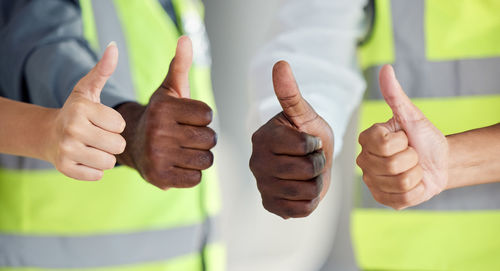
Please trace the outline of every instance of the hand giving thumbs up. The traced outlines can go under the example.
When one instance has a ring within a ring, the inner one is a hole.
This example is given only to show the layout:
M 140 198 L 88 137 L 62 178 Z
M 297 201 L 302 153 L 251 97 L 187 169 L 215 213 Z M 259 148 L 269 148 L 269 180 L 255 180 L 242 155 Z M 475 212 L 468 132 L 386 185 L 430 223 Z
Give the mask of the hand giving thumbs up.
M 312 213 L 324 196 L 329 186 L 333 152 L 333 134 L 330 127 L 314 110 L 301 95 L 288 62 L 280 61 L 273 68 L 273 80 L 275 92 L 283 110 L 254 133 L 252 138 L 253 148 L 252 156 L 250 160 L 250 167 L 257 181 L 257 185 L 262 197 L 263 205 L 267 210 L 284 218 L 299 217 L 304 217 Z
M 101 178 L 104 170 L 114 168 L 116 161 L 115 154 L 121 154 L 125 148 L 125 139 L 119 134 L 125 129 L 125 122 L 120 114 L 113 109 L 100 104 L 100 93 L 106 82 L 114 71 L 118 60 L 118 48 L 112 43 L 107 47 L 102 58 L 90 72 L 79 81 L 61 109 L 57 111 L 54 121 L 54 128 L 48 140 L 49 144 L 45 157 L 50 162 L 60 171 L 70 177 L 83 180 L 97 180 Z
M 423 114 L 411 101 L 405 94 L 395 76 L 393 68 L 389 65 L 385 65 L 380 72 L 380 87 L 385 100 L 392 110 L 394 117 L 384 123 L 375 124 L 360 134 L 359 141 L 362 147 L 362 151 L 357 159 L 357 163 L 363 171 L 363 179 L 370 190 L 375 200 L 382 204 L 390 206 L 396 209 L 401 209 L 419 204 L 438 194 L 446 188 L 448 179 L 448 143 L 444 136 Z
M 207 127 L 212 121 L 212 110 L 208 105 L 200 101 L 190 99 L 189 75 L 193 54 L 191 41 L 187 36 L 179 38 L 175 57 L 170 64 L 169 71 L 160 87 L 153 93 L 147 106 L 143 106 L 136 103 L 127 103 L 118 108 L 127 121 L 127 128 L 124 133 L 127 143 L 127 150 L 119 157 L 120 162 L 138 170 L 142 177 L 152 184 L 163 190 L 171 188 L 187 188 L 195 186 L 201 182 L 202 170 L 209 168 L 213 162 L 213 153 L 209 150 L 216 145 L 216 134 L 211 128 Z

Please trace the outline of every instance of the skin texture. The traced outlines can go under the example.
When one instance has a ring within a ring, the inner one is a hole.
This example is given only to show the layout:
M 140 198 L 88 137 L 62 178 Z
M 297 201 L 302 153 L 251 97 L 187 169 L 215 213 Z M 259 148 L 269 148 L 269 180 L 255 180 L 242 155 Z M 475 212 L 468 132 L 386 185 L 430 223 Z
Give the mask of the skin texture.
M 125 103 L 117 108 L 128 124 L 123 134 L 128 144 L 124 153 L 118 156 L 118 161 L 137 170 L 145 180 L 161 189 L 166 190 L 170 188 L 187 188 L 195 186 L 200 183 L 202 175 L 201 171 L 210 167 L 213 163 L 213 153 L 209 150 L 216 145 L 217 138 L 215 132 L 207 126 L 212 122 L 212 110 L 208 105 L 200 101 L 190 99 L 190 94 L 188 77 L 192 61 L 192 43 L 188 37 L 181 37 L 178 42 L 176 54 L 170 65 L 169 71 L 164 81 L 151 97 L 147 106 L 142 106 L 136 103 Z
M 333 133 L 330 127 L 302 97 L 296 83 L 291 69 L 288 63 L 281 61 L 274 66 L 273 73 L 273 80 L 275 92 L 283 110 L 256 131 L 252 137 L 253 150 L 250 160 L 250 168 L 256 179 L 258 188 L 261 194 L 263 206 L 267 210 L 285 219 L 305 217 L 312 213 L 325 195 L 330 183 L 331 169 L 333 157 Z
M 118 48 L 112 43 L 107 48 L 102 58 L 90 72 L 79 81 L 61 109 L 51 109 L 0 99 L 2 111 L 1 117 L 2 121 L 0 151 L 12 154 L 31 157 L 49 161 L 61 172 L 69 177 L 82 180 L 95 181 L 101 178 L 104 170 L 114 168 L 116 161 L 115 154 L 121 153 L 125 148 L 125 140 L 120 134 L 125 127 L 125 122 L 119 113 L 112 109 L 100 104 L 100 93 L 107 80 L 113 73 L 118 60 Z
M 386 64 L 380 72 L 380 84 L 382 93 L 387 103 L 392 108 L 393 116 L 388 122 L 375 124 L 360 134 L 359 139 L 362 149 L 357 159 L 357 163 L 363 171 L 363 179 L 376 201 L 383 204 L 399 210 L 425 202 L 446 189 L 475 184 L 499 181 L 500 167 L 500 130 L 498 124 L 493 126 L 446 137 L 436 128 L 410 100 L 406 95 L 397 80 L 392 67 Z
M 487 183 L 500 182 L 500 123 L 491 126 L 468 131 L 462 133 L 446 136 L 450 147 L 449 179 L 447 189 L 466 186 L 482 184 Z

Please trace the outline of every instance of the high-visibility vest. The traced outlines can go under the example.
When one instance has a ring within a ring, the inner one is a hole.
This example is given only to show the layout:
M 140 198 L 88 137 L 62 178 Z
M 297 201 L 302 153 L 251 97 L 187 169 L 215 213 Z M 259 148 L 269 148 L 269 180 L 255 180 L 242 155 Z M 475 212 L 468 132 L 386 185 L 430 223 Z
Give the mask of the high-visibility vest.
M 214 168 L 204 171 L 201 184 L 193 188 L 163 191 L 146 182 L 134 169 L 122 166 L 106 171 L 102 180 L 97 182 L 77 181 L 66 177 L 39 160 L 12 157 L 16 162 L 0 168 L 0 270 L 112 270 L 138 271 L 183 270 L 225 270 L 225 252 L 215 225 L 220 207 L 218 187 Z M 177 39 L 182 34 L 188 34 L 194 42 L 194 63 L 190 75 L 191 97 L 205 102 L 214 108 L 214 101 L 211 90 L 209 49 L 202 17 L 203 9 L 200 1 L 172 0 L 177 20 L 175 24 L 157 0 L 80 0 L 84 35 L 92 46 L 102 51 L 111 40 L 117 41 L 120 51 L 119 65 L 115 79 L 125 89 L 131 89 L 139 102 L 146 103 L 151 95 L 159 86 L 167 73 L 169 64 L 175 53 Z M 131 82 L 132 86 L 122 83 Z
M 382 98 L 378 84 L 378 73 L 383 64 L 393 64 L 397 75 L 404 89 L 415 104 L 445 135 L 500 123 L 500 1 L 488 0 L 376 0 L 372 31 L 365 43 L 360 46 L 359 59 L 368 83 L 368 88 L 361 115 L 361 131 L 378 122 L 384 122 L 392 117 L 391 111 Z M 500 270 L 500 183 L 449 190 L 444 192 L 422 205 L 402 211 L 394 211 L 375 203 L 366 186 L 360 185 L 357 203 L 361 208 L 354 209 L 352 225 L 355 249 L 360 267 L 364 270 L 430 270 L 434 271 L 453 270 Z

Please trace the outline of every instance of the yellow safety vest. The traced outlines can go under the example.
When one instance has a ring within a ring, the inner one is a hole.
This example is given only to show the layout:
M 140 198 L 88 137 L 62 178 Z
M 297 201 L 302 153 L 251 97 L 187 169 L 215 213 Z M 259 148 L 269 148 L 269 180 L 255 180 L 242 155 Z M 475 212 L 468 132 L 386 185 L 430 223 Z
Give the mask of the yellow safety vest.
M 359 49 L 359 59 L 368 83 L 368 88 L 361 115 L 361 131 L 375 123 L 387 121 L 393 114 L 383 100 L 378 87 L 378 72 L 383 64 L 393 64 L 404 89 L 423 112 L 445 135 L 500 123 L 500 1 L 488 0 L 376 0 L 373 25 L 371 35 Z M 358 207 L 353 214 L 353 238 L 358 261 L 362 270 L 430 270 L 435 271 L 454 270 L 500 270 L 500 184 L 489 184 L 446 191 L 420 206 L 402 211 L 394 211 L 376 204 L 364 185 L 358 192 Z
M 70 179 L 52 169 L 31 169 L 21 163 L 19 169 L 6 168 L 0 169 L 0 270 L 123 270 L 127 271 L 194 270 L 225 270 L 225 252 L 215 226 L 220 207 L 218 186 L 214 168 L 204 171 L 201 184 L 193 188 L 162 191 L 143 180 L 135 170 L 122 166 L 106 171 L 102 180 L 97 182 L 86 182 Z M 202 18 L 203 8 L 200 1 L 172 0 L 177 20 L 177 25 L 170 18 L 157 0 L 80 0 L 84 35 L 94 49 L 102 48 L 113 39 L 119 42 L 121 71 L 130 74 L 123 79 L 131 81 L 134 94 L 139 102 L 146 103 L 153 92 L 158 88 L 168 71 L 169 64 L 175 53 L 177 39 L 182 33 L 192 37 L 195 52 L 193 68 L 190 73 L 191 97 L 203 101 L 215 108 L 211 90 L 209 50 Z

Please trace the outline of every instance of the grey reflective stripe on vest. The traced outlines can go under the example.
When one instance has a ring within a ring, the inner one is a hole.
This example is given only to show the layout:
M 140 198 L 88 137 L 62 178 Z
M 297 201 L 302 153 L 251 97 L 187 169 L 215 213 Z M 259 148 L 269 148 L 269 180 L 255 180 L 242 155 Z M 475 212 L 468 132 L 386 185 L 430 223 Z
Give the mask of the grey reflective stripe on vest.
M 0 234 L 0 267 L 30 267 L 35 266 L 39 268 L 90 268 L 140 264 L 167 261 L 179 257 L 199 253 L 202 249 L 202 238 L 205 223 L 194 225 L 163 230 L 156 230 L 134 233 L 115 234 L 73 237 L 59 236 L 38 236 Z M 219 241 L 219 236 L 210 238 L 211 242 Z M 217 218 L 207 220 L 207 224 L 213 224 Z
M 425 0 L 397 0 L 391 1 L 395 54 L 395 61 L 393 65 L 396 71 L 398 78 L 409 97 L 445 97 L 479 95 L 500 94 L 500 78 L 497 73 L 500 69 L 500 57 L 479 59 L 469 59 L 433 62 L 427 60 L 425 50 L 424 16 L 425 8 Z M 381 66 L 367 68 L 364 73 L 368 83 L 367 99 L 383 99 L 380 92 L 378 81 L 378 76 Z
M 500 183 L 493 183 L 489 184 L 484 184 L 480 185 L 447 190 L 432 198 L 432 199 L 417 206 L 408 209 L 425 210 L 440 210 L 444 211 L 473 210 L 495 210 L 500 209 L 500 200 L 498 195 L 500 195 Z M 376 202 L 364 182 L 360 181 L 361 187 L 361 202 L 359 207 L 368 208 L 390 208 Z
M 500 77 L 498 73 L 500 69 L 500 58 L 456 60 L 452 61 L 432 62 L 427 60 L 425 52 L 424 17 L 424 0 L 393 0 L 391 3 L 393 26 L 396 59 L 394 65 L 398 78 L 409 97 L 447 97 L 496 94 L 500 94 Z M 495 183 L 469 187 L 459 188 L 446 191 L 424 203 L 411 209 L 447 210 L 477 210 L 500 209 L 500 183 Z M 382 99 L 377 78 L 381 66 L 368 68 L 365 73 L 368 84 L 367 99 Z M 361 192 L 362 198 L 361 207 L 372 208 L 386 208 L 374 200 L 365 184 L 362 182 Z
M 4 154 L 0 154 L 0 164 L 1 168 L 13 170 L 27 169 L 30 170 L 41 170 L 54 169 L 54 167 L 48 162 L 36 159 L 16 156 Z
M 120 20 L 118 16 L 118 13 L 112 0 L 92 0 L 92 6 L 96 28 L 101 54 L 103 53 L 107 46 L 111 41 L 115 41 L 119 50 L 119 58 L 118 65 L 110 80 L 118 86 L 122 95 L 126 95 L 128 97 L 136 97 L 130 66 L 130 62 L 128 52 L 126 38 L 124 34 Z

